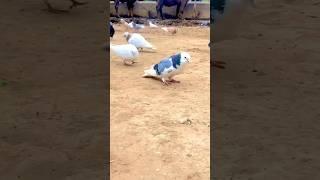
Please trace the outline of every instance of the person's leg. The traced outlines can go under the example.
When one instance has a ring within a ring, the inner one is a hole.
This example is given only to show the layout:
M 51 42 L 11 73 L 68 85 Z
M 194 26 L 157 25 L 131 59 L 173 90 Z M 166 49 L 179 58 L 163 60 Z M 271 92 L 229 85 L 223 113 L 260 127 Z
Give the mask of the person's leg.
M 114 1 L 115 5 L 116 15 L 118 17 L 120 17 L 118 12 L 119 4 L 120 4 L 120 0 L 116 0 Z

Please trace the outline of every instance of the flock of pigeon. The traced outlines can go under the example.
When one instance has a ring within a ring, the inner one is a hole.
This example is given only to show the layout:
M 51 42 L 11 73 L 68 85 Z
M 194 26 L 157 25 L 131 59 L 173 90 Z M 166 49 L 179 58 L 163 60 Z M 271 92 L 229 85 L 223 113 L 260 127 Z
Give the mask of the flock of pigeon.
M 136 32 L 147 27 L 142 24 L 138 24 L 134 22 L 127 23 L 125 20 L 121 19 L 120 22 L 128 28 L 135 30 L 134 33 L 125 32 L 123 35 L 127 42 L 127 44 L 114 45 L 110 41 L 110 48 L 111 52 L 112 52 L 123 60 L 124 65 L 132 65 L 137 62 L 135 61 L 139 56 L 140 52 L 144 49 L 156 50 L 156 48 L 149 42 L 139 33 Z M 156 64 L 152 64 L 150 68 L 145 70 L 142 77 L 148 78 L 149 77 L 159 79 L 163 82 L 164 85 L 168 85 L 172 83 L 179 83 L 180 81 L 173 79 L 174 76 L 182 73 L 185 66 L 187 64 L 190 62 L 191 58 L 190 54 L 187 52 L 180 52 L 165 58 Z M 177 29 L 173 27 L 160 27 L 156 25 L 149 21 L 149 28 L 160 28 L 166 32 L 169 32 L 173 34 L 177 33 Z M 116 33 L 112 23 L 110 21 L 110 36 L 112 39 L 115 33 Z

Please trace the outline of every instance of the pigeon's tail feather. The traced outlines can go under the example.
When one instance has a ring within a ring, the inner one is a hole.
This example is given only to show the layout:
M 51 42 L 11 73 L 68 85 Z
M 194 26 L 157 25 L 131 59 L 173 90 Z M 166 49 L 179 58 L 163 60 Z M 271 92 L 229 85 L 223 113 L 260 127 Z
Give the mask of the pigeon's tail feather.
M 145 42 L 145 47 L 148 48 L 155 50 L 157 49 L 153 46 L 153 45 L 146 41 Z
M 156 71 L 153 69 L 154 65 L 152 65 L 149 69 L 145 70 L 144 69 L 144 73 L 143 77 L 156 77 L 157 75 Z

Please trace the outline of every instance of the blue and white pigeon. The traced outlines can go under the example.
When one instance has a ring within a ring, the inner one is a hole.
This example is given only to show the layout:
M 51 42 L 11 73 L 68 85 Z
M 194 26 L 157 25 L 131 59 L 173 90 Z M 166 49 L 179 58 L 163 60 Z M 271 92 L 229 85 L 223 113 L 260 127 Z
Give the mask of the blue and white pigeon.
M 148 78 L 146 77 L 160 78 L 164 84 L 165 85 L 169 85 L 169 83 L 177 83 L 181 82 L 173 79 L 174 76 L 182 73 L 184 68 L 187 63 L 191 62 L 191 57 L 189 53 L 185 52 L 180 52 L 165 59 L 160 61 L 158 64 L 154 64 L 148 69 L 144 71 L 144 73 L 143 77 Z

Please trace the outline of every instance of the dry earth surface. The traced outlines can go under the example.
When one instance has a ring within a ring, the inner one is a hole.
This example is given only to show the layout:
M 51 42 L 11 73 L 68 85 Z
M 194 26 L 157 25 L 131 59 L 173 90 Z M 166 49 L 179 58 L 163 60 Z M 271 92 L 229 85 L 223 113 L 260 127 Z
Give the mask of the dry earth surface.
M 111 60 L 110 64 L 111 76 L 111 179 L 116 180 L 136 179 L 143 180 L 155 179 L 159 180 L 178 179 L 209 179 L 210 171 L 210 68 L 209 60 L 210 52 L 208 45 L 210 34 L 210 28 L 190 27 L 178 27 L 178 33 L 174 35 L 168 35 L 163 30 L 151 29 L 144 30 L 140 33 L 157 48 L 156 52 L 141 52 L 137 63 L 132 66 L 125 66 L 120 58 L 111 53 Z M 182 82 L 168 86 L 163 86 L 161 82 L 153 79 L 142 78 L 143 70 L 153 64 L 180 51 L 188 51 L 192 57 L 192 61 L 185 70 L 184 74 L 178 75 L 175 79 Z M 115 24 L 116 33 L 111 43 L 116 44 L 126 44 L 123 34 L 127 29 L 121 25 Z
M 256 8 L 249 10 L 239 34 L 238 38 L 221 42 L 215 44 L 214 55 L 215 59 L 227 62 L 227 68 L 223 70 L 216 70 L 214 79 L 215 95 L 215 145 L 215 158 L 216 176 L 218 180 L 279 179 L 299 180 L 304 179 L 320 179 L 319 170 L 319 142 L 320 115 L 319 111 L 320 69 L 319 61 L 320 57 L 319 42 L 320 21 L 319 0 L 302 1 L 294 0 L 257 0 Z
M 105 2 L 96 2 L 84 7 L 74 9 L 68 14 L 51 14 L 43 10 L 45 6 L 41 0 L 20 1 L 16 0 L 3 0 L 0 5 L 0 33 L 1 38 L 0 47 L 0 115 L 0 179 L 7 180 L 33 180 L 37 179 L 54 180 L 102 180 L 105 174 L 104 163 L 106 155 L 106 101 L 107 67 L 106 54 L 101 48 L 105 35 Z

